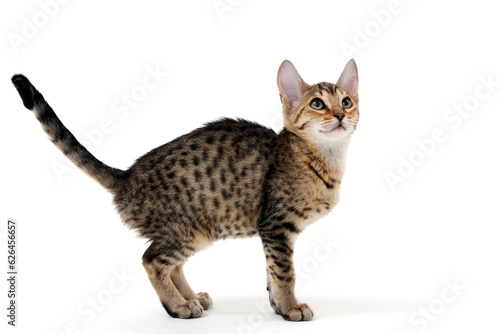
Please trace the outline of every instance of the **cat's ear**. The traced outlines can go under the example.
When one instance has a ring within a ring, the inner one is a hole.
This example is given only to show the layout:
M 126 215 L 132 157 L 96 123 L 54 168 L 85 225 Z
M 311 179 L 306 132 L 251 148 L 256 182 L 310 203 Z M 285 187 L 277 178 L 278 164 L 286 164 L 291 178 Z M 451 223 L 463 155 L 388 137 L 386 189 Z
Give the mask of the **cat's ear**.
M 338 80 L 336 85 L 339 86 L 352 97 L 357 98 L 358 94 L 358 82 L 359 80 L 358 75 L 357 66 L 353 58 L 346 65 L 339 79 Z
M 307 85 L 302 79 L 293 64 L 289 61 L 285 60 L 281 65 L 278 72 L 277 82 L 281 100 L 288 110 L 292 110 L 300 101 L 306 89 Z

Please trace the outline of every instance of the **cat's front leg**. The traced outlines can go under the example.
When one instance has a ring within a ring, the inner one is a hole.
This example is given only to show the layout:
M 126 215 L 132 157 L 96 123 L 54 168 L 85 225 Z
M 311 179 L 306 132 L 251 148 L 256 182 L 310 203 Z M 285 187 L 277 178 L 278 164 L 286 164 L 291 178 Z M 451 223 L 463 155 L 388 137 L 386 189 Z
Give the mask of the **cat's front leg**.
M 276 237 L 284 235 L 278 234 L 271 236 L 262 236 L 266 256 L 267 270 L 267 282 L 268 286 L 270 303 L 276 313 L 281 315 L 284 319 L 294 321 L 300 321 L 311 320 L 313 316 L 313 311 L 307 304 L 298 302 L 295 296 L 294 290 L 295 282 L 295 276 L 293 262 L 293 243 L 285 238 Z

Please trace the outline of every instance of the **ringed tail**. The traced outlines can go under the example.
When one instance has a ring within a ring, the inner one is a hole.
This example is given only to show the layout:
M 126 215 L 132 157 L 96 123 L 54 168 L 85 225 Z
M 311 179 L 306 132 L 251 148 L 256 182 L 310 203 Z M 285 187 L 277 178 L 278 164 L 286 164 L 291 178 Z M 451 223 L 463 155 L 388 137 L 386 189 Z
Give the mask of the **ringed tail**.
M 125 172 L 122 170 L 110 167 L 97 159 L 82 145 L 78 141 L 70 131 L 63 124 L 41 94 L 23 74 L 16 74 L 11 79 L 21 98 L 25 107 L 33 112 L 52 142 L 77 166 L 94 179 L 110 192 L 114 194 L 119 182 L 124 178 Z

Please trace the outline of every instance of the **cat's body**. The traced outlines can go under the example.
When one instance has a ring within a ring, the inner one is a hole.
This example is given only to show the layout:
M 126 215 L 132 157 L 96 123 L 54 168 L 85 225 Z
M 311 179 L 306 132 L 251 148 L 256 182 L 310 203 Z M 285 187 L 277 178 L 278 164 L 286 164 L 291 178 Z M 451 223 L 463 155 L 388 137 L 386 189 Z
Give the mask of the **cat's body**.
M 290 320 L 309 320 L 314 315 L 307 304 L 300 304 L 294 296 L 293 245 L 298 234 L 308 225 L 328 213 L 339 201 L 339 188 L 344 172 L 348 143 L 358 121 L 357 72 L 355 63 L 350 61 L 336 85 L 325 83 L 310 86 L 304 83 L 291 63 L 285 61 L 280 68 L 278 83 L 284 108 L 285 128 L 279 134 L 258 124 L 242 120 L 223 119 L 209 124 L 153 150 L 137 160 L 135 164 L 125 171 L 109 167 L 92 156 L 63 125 L 38 91 L 21 75 L 14 76 L 13 81 L 27 108 L 33 110 L 51 139 L 72 161 L 100 183 L 113 194 L 116 207 L 125 223 L 151 242 L 143 257 L 143 264 L 164 307 L 171 316 L 184 318 L 197 317 L 213 304 L 207 293 L 194 293 L 185 280 L 182 267 L 190 256 L 219 239 L 258 236 L 262 239 L 267 263 L 267 282 L 271 304 L 277 313 Z

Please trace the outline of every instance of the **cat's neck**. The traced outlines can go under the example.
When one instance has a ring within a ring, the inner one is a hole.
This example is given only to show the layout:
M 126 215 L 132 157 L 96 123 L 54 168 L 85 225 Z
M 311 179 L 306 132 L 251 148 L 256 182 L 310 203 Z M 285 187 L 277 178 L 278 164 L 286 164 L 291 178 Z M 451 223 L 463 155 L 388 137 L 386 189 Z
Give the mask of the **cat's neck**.
M 309 143 L 317 158 L 330 168 L 334 169 L 343 174 L 344 173 L 346 164 L 348 147 L 350 142 L 350 135 L 339 140 L 333 141 L 326 141 L 314 143 Z
M 342 180 L 344 173 L 346 164 L 348 147 L 350 142 L 350 135 L 339 140 L 331 141 L 307 141 L 294 134 L 292 135 L 295 137 L 292 141 L 292 146 L 294 146 L 294 151 L 307 157 L 306 163 L 322 174 L 338 181 Z

